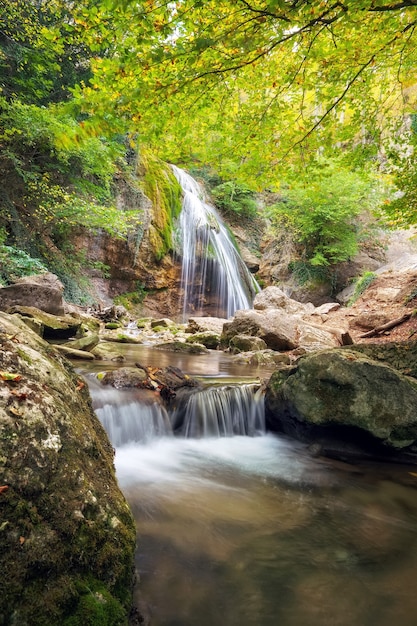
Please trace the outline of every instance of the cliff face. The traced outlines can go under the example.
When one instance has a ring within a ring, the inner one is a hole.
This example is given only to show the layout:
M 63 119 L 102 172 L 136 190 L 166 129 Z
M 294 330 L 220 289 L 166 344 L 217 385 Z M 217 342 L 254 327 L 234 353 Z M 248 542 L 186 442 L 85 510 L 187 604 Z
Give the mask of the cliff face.
M 0 597 L 0 623 L 24 626 L 50 625 L 115 624 L 127 623 L 133 579 L 133 557 L 135 546 L 135 530 L 131 512 L 117 484 L 113 463 L 113 450 L 101 425 L 93 412 L 85 384 L 51 346 L 34 333 L 16 316 L 0 313 L 0 339 L 2 346 L 0 354 L 0 567 L 2 574 L 2 593 Z

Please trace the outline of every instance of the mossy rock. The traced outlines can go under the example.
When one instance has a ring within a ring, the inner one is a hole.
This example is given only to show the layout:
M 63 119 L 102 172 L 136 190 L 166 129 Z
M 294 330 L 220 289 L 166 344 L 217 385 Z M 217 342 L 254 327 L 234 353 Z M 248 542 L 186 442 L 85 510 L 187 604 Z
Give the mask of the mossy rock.
M 154 347 L 161 349 L 188 354 L 204 354 L 208 352 L 208 349 L 204 345 L 200 344 L 193 344 L 177 341 L 172 342 L 167 342 L 159 344 Z
M 266 409 L 269 426 L 274 430 L 279 430 L 307 441 L 329 437 L 335 440 L 350 441 L 360 448 L 392 454 L 405 450 L 414 456 L 417 442 L 417 381 L 403 374 L 384 363 L 370 358 L 355 349 L 340 348 L 320 351 L 300 358 L 294 366 L 274 372 L 267 386 L 266 395 Z
M 0 601 L 0 623 L 21 626 L 39 626 L 103 624 L 114 626 L 127 623 L 132 594 L 135 542 L 136 538 L 134 521 L 128 505 L 118 486 L 114 469 L 114 452 L 105 432 L 93 411 L 87 386 L 70 365 L 54 348 L 30 330 L 18 317 L 0 313 L 0 367 L 4 380 L 0 388 L 0 472 L 4 489 L 0 495 L 0 567 L 3 574 Z
M 207 348 L 215 350 L 219 347 L 220 343 L 220 335 L 209 331 L 205 331 L 207 332 L 197 333 L 186 338 L 187 343 L 195 344 L 195 343 L 203 345 Z

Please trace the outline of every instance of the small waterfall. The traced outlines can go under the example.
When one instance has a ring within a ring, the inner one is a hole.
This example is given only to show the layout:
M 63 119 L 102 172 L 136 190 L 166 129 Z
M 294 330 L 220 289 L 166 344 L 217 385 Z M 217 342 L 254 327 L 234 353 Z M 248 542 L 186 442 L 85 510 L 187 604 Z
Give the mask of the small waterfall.
M 264 406 L 264 395 L 259 385 L 247 384 L 246 385 L 211 387 L 192 394 L 187 400 L 185 406 L 174 408 L 171 416 L 161 404 L 138 395 L 137 399 L 133 399 L 131 391 L 125 394 L 125 390 L 104 390 L 102 395 L 96 387 L 92 396 L 96 414 L 106 431 L 113 446 L 118 447 L 133 443 L 145 443 L 157 439 L 174 436 L 172 424 L 177 424 L 175 431 L 178 436 L 186 438 L 229 437 L 237 435 L 254 436 L 265 432 Z
M 183 294 L 183 315 L 185 319 L 188 314 L 209 314 L 218 317 L 230 317 L 239 309 L 251 309 L 254 296 L 259 289 L 256 281 L 247 268 L 231 240 L 229 234 L 216 209 L 205 201 L 203 188 L 184 170 L 172 165 L 173 171 L 183 190 L 183 203 L 179 221 L 179 245 L 182 262 L 181 286 Z
M 258 386 L 250 385 L 229 387 L 214 387 L 203 390 L 192 395 L 187 403 L 181 431 L 186 438 L 226 437 L 235 435 L 254 436 L 265 432 L 264 403 L 264 394 Z
M 145 443 L 157 438 L 173 436 L 173 432 L 169 416 L 164 407 L 155 402 L 151 403 L 136 401 L 131 401 L 127 403 L 120 402 L 123 398 L 123 391 L 114 393 L 113 402 L 108 402 L 99 407 L 95 408 L 95 412 L 107 433 L 113 446 L 119 447 L 129 443 Z

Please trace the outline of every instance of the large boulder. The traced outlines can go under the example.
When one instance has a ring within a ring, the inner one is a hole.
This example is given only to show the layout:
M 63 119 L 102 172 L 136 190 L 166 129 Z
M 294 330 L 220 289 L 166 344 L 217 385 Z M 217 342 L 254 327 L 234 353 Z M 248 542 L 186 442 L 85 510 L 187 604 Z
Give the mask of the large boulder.
M 67 339 L 75 336 L 80 332 L 82 324 L 82 320 L 79 316 L 65 315 L 56 315 L 48 313 L 35 307 L 23 306 L 13 306 L 8 309 L 8 313 L 19 315 L 23 321 L 27 323 L 27 326 L 34 330 L 34 325 L 40 328 L 37 333 L 46 339 Z
M 279 351 L 284 350 L 290 350 L 298 347 L 297 336 L 297 328 L 296 319 L 288 316 L 285 312 L 278 309 L 269 309 L 266 311 L 247 310 L 237 311 L 233 320 L 224 324 L 221 342 L 223 346 L 229 346 L 231 339 L 237 335 L 248 335 L 262 338 L 268 348 Z
M 292 299 L 285 294 L 281 289 L 275 286 L 269 286 L 257 294 L 254 299 L 253 307 L 257 310 L 263 310 L 271 308 L 281 309 L 290 314 L 300 314 L 311 313 L 314 309 L 314 305 L 310 303 L 305 304 Z
M 356 453 L 368 451 L 378 455 L 396 455 L 400 451 L 410 453 L 410 458 L 417 458 L 417 381 L 388 366 L 385 362 L 375 360 L 355 349 L 341 348 L 322 351 L 302 357 L 295 366 L 274 373 L 267 386 L 266 397 L 266 411 L 269 427 L 308 442 L 320 442 L 325 448 L 336 450 L 335 455 L 348 454 L 348 449 Z
M 14 284 L 0 288 L 0 310 L 5 311 L 14 306 L 22 306 L 33 307 L 54 315 L 64 315 L 63 289 L 63 285 L 54 274 L 46 273 L 21 278 Z
M 0 623 L 27 626 L 97 623 L 118 624 L 126 623 L 130 605 L 133 579 L 133 559 L 135 547 L 135 526 L 129 507 L 116 482 L 113 462 L 114 452 L 105 432 L 93 411 L 86 385 L 69 364 L 56 350 L 28 328 L 18 317 L 0 313 L 0 457 L 0 568 L 3 573 L 0 600 Z

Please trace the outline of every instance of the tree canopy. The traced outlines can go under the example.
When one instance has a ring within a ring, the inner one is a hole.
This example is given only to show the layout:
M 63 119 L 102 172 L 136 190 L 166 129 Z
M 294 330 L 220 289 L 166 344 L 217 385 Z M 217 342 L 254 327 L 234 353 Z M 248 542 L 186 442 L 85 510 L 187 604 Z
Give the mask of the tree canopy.
M 232 0 L 128 1 L 113 4 L 107 0 L 93 9 L 85 9 L 86 37 L 91 47 L 99 41 L 103 53 L 92 59 L 93 78 L 88 85 L 79 85 L 74 93 L 81 110 L 99 119 L 124 119 L 143 141 L 152 142 L 163 157 L 174 160 L 213 162 L 221 170 L 271 183 L 286 169 L 296 167 L 315 156 L 318 150 L 331 150 L 343 146 L 371 159 L 404 125 L 404 115 L 413 111 L 415 106 L 414 70 L 416 65 L 415 32 L 417 21 L 416 1 L 353 0 L 345 2 L 281 0 Z M 102 29 L 111 16 L 113 29 Z

